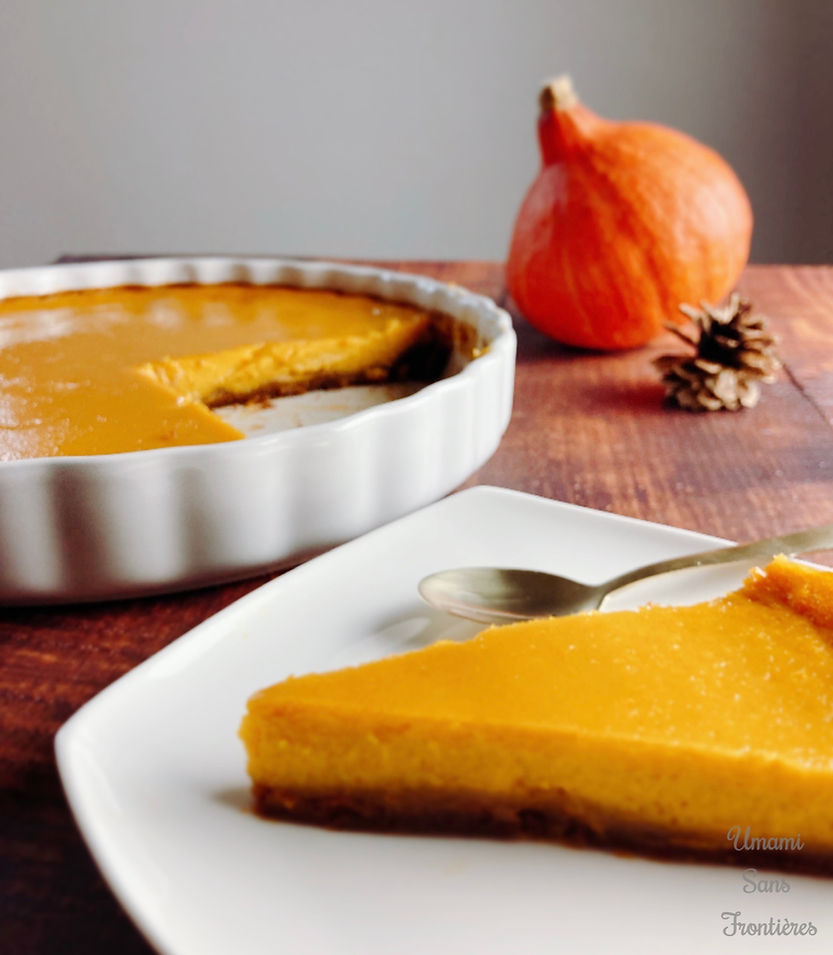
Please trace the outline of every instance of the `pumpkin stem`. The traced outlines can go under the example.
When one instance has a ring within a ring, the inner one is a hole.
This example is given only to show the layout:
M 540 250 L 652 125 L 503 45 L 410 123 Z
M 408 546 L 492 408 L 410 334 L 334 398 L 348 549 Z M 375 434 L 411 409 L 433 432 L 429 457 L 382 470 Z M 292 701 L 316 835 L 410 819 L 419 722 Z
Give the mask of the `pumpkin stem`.
M 540 112 L 538 122 L 538 133 L 543 162 L 547 166 L 561 161 L 578 147 L 585 137 L 581 127 L 590 114 L 581 106 L 574 90 L 570 76 L 562 75 L 553 79 L 543 87 L 539 96 Z
M 564 74 L 550 80 L 542 89 L 539 98 L 540 106 L 542 113 L 567 110 L 575 106 L 578 101 L 570 76 Z

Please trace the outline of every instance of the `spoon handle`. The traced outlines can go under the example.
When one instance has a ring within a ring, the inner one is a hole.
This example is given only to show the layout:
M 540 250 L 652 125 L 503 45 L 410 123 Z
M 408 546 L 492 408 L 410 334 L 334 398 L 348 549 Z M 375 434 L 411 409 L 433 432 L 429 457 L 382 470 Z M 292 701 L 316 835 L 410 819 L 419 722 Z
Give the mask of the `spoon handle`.
M 833 547 L 833 523 L 784 535 L 760 540 L 741 545 L 725 547 L 650 564 L 621 575 L 605 583 L 603 587 L 606 594 L 643 578 L 686 568 L 766 558 L 770 558 L 777 554 L 792 555 Z

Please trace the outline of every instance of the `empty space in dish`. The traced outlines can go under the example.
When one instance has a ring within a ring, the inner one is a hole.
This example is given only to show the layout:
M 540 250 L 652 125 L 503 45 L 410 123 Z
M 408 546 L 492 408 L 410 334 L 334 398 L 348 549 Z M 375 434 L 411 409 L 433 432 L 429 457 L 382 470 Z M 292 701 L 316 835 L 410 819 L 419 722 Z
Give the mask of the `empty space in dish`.
M 354 414 L 415 393 L 424 387 L 425 383 L 402 382 L 377 385 L 351 386 L 335 389 L 316 390 L 301 394 L 223 406 L 213 409 L 214 413 L 247 436 L 251 437 L 336 421 Z

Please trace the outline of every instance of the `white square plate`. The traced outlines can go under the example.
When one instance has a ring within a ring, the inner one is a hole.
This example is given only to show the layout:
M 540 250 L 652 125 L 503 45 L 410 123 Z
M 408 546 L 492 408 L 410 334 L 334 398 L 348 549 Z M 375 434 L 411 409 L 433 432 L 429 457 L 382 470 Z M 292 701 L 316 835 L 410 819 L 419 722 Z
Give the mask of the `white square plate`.
M 417 581 L 432 571 L 457 565 L 490 564 L 549 570 L 593 582 L 640 564 L 713 546 L 714 538 L 493 488 L 475 488 L 443 500 L 300 566 L 238 601 L 129 673 L 87 704 L 60 730 L 56 742 L 59 769 L 75 817 L 104 876 L 141 931 L 161 952 L 175 955 L 221 955 L 271 952 L 325 955 L 440 955 L 444 953 L 632 952 L 779 951 L 791 941 L 818 949 L 830 943 L 830 881 L 789 875 L 786 894 L 749 893 L 742 869 L 659 862 L 543 843 L 339 832 L 260 819 L 251 813 L 243 747 L 236 735 L 248 696 L 292 673 L 329 669 L 423 646 L 439 638 L 465 639 L 479 628 L 428 609 L 417 598 Z M 689 602 L 727 592 L 744 576 L 735 566 L 675 574 L 630 590 L 628 599 Z M 815 923 L 816 937 L 726 937 L 723 913 L 738 911 L 745 922 L 784 918 Z

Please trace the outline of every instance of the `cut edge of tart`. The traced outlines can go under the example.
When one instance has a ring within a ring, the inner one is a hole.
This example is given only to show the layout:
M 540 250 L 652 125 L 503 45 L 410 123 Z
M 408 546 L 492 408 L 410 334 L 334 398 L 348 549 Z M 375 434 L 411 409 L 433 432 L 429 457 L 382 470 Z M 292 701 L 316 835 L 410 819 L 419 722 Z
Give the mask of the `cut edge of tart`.
M 258 342 L 214 353 L 162 359 L 144 364 L 137 369 L 144 376 L 184 399 L 202 402 L 210 408 L 351 385 L 407 380 L 428 381 L 441 377 L 450 354 L 448 336 L 439 332 L 442 327 L 441 316 L 425 314 L 412 321 L 390 319 L 383 328 L 347 336 L 283 342 Z

